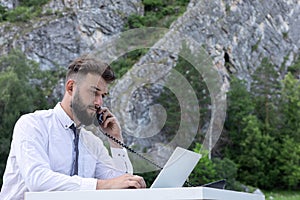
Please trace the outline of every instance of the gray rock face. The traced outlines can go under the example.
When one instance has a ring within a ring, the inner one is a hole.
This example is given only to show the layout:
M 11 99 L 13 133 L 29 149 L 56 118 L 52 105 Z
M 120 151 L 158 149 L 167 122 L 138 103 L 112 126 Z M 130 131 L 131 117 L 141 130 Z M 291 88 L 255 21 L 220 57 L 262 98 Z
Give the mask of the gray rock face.
M 51 20 L 47 22 L 42 22 L 38 25 L 39 27 L 28 32 L 23 35 L 21 35 L 19 39 L 14 42 L 15 46 L 21 48 L 23 52 L 25 52 L 28 57 L 40 63 L 41 68 L 51 68 L 57 65 L 64 66 L 68 64 L 71 60 L 82 53 L 87 50 L 88 46 L 84 41 L 80 39 L 80 34 L 78 30 L 76 25 L 76 21 L 73 16 L 66 16 L 58 19 Z
M 51 68 L 58 65 L 65 66 L 72 60 L 79 55 L 89 52 L 93 49 L 95 44 L 100 44 L 109 39 L 111 35 L 118 33 L 123 28 L 126 17 L 132 14 L 143 14 L 143 7 L 140 0 L 126 1 L 115 0 L 111 1 L 95 0 L 86 1 L 76 0 L 67 0 L 63 1 L 57 0 L 53 0 L 44 7 L 44 12 L 48 12 L 57 13 L 52 15 L 43 17 L 37 21 L 31 21 L 21 27 L 15 27 L 11 24 L 7 23 L 0 26 L 1 35 L 0 44 L 0 51 L 3 55 L 11 48 L 21 48 L 29 58 L 39 62 L 42 68 Z M 0 4 L 4 6 L 11 7 L 17 2 L 13 1 L 7 1 L 1 0 Z M 12 26 L 13 30 L 10 30 Z
M 214 60 L 216 64 L 224 65 L 225 60 L 231 64 L 228 68 L 228 71 L 235 73 L 240 77 L 244 79 L 249 79 L 249 75 L 254 71 L 264 57 L 268 57 L 275 65 L 280 66 L 286 59 L 286 65 L 290 65 L 295 60 L 298 55 L 299 49 L 299 34 L 295 33 L 299 30 L 300 22 L 299 18 L 300 6 L 299 1 L 292 0 L 268 1 L 252 0 L 254 1 L 240 0 L 208 1 L 200 1 L 192 0 L 189 6 L 189 9 L 184 16 L 174 23 L 173 28 L 177 29 L 205 45 L 207 50 Z
M 186 13 L 175 22 L 170 28 L 188 36 L 202 44 L 213 59 L 216 65 L 224 66 L 225 62 L 230 63 L 228 71 L 237 73 L 239 77 L 247 79 L 259 64 L 262 57 L 268 57 L 276 65 L 281 65 L 285 58 L 287 66 L 294 61 L 298 54 L 300 43 L 300 18 L 300 3 L 296 0 L 263 1 L 259 0 L 248 1 L 244 0 L 191 0 Z M 20 47 L 30 58 L 40 62 L 42 67 L 53 67 L 58 64 L 65 65 L 75 57 L 94 48 L 95 43 L 100 44 L 110 40 L 110 36 L 121 32 L 125 18 L 132 14 L 143 14 L 143 6 L 140 0 L 123 1 L 117 0 L 90 0 L 86 1 L 78 0 L 52 0 L 43 8 L 45 12 L 49 10 L 60 14 L 48 16 L 21 26 L 17 26 L 7 23 L 1 24 L 0 51 L 4 55 L 11 47 Z M 18 0 L 0 0 L 0 4 L 11 9 L 18 5 Z

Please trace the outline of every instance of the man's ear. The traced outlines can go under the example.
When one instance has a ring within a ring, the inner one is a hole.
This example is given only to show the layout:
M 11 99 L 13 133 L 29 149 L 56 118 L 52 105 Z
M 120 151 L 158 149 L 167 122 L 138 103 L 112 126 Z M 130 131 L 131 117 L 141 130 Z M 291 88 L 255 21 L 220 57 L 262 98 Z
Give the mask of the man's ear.
M 70 79 L 69 79 L 66 84 L 66 88 L 65 88 L 67 93 L 70 95 L 72 95 L 74 86 L 74 82 L 75 84 L 74 80 Z

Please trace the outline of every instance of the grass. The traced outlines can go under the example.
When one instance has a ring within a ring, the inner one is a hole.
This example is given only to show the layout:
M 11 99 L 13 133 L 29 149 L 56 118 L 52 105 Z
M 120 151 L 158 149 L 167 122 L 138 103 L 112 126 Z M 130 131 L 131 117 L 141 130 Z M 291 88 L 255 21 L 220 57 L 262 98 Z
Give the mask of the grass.
M 300 200 L 300 191 L 273 191 L 271 192 L 265 192 L 265 200 Z

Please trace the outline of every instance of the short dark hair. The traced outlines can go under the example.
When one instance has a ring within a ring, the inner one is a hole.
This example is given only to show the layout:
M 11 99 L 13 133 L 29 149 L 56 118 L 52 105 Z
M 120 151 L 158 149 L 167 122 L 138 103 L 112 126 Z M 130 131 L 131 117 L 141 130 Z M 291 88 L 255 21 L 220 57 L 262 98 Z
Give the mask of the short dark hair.
M 67 80 L 71 78 L 75 78 L 75 74 L 77 76 L 85 75 L 89 73 L 96 74 L 97 74 L 103 78 L 107 83 L 109 83 L 113 82 L 116 78 L 116 77 L 113 70 L 112 69 L 108 64 L 101 61 L 89 55 L 84 55 L 77 58 L 69 64 L 68 69 L 66 75 L 66 80 Z

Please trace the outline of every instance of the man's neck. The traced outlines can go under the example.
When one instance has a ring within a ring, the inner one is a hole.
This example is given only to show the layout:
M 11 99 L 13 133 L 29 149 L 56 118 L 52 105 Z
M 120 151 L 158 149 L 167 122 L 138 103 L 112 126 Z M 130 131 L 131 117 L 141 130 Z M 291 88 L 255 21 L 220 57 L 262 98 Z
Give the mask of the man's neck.
M 60 104 L 60 105 L 62 108 L 70 118 L 74 121 L 72 112 L 70 108 L 70 105 L 67 105 L 66 102 L 62 101 Z

